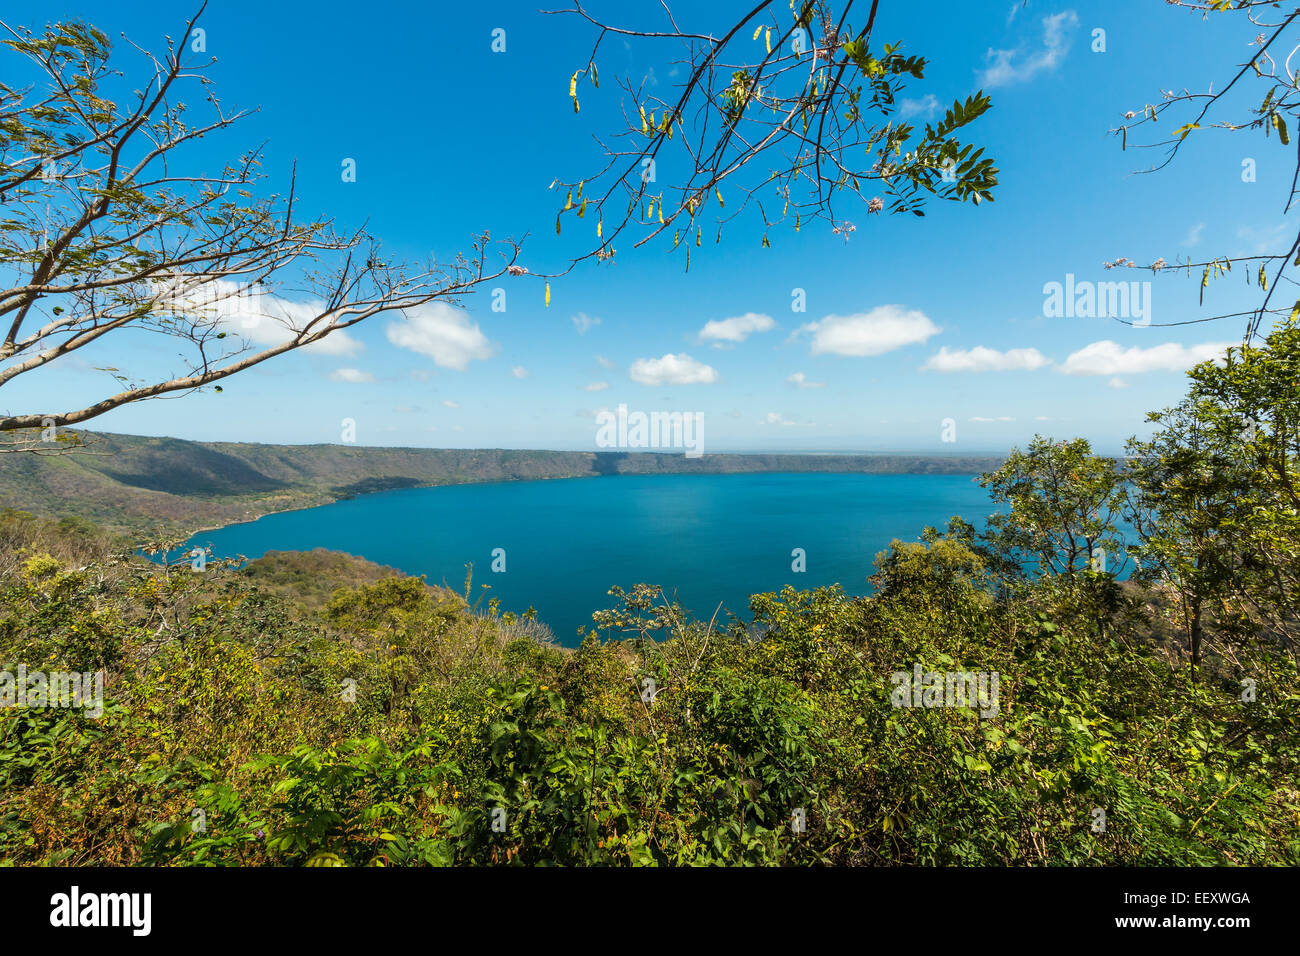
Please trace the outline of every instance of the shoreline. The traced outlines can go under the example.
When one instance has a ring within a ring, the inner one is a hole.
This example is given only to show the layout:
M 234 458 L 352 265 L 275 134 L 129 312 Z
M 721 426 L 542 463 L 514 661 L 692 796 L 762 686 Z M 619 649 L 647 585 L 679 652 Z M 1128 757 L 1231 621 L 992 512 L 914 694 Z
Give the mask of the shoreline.
M 952 449 L 942 453 L 902 454 L 884 452 L 756 453 L 712 453 L 694 460 L 666 451 L 566 451 L 501 449 L 413 449 L 335 445 L 292 446 L 251 443 L 202 442 L 98 432 L 93 435 L 104 454 L 91 457 L 72 454 L 35 460 L 0 459 L 0 495 L 10 506 L 45 518 L 82 517 L 117 535 L 145 545 L 192 538 L 235 525 L 255 522 L 271 515 L 307 509 L 384 491 L 457 485 L 599 477 L 754 474 L 821 474 L 972 475 L 996 469 L 1007 454 L 981 454 Z

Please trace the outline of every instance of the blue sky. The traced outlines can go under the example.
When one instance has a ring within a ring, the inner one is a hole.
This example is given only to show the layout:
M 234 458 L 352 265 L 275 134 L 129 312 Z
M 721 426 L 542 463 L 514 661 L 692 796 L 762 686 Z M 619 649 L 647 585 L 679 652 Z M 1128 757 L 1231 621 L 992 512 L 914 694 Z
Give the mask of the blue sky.
M 848 241 L 814 225 L 772 232 L 772 249 L 759 246 L 760 230 L 732 226 L 722 245 L 697 249 L 688 273 L 664 241 L 620 250 L 614 265 L 588 263 L 553 283 L 549 308 L 535 278 L 503 279 L 507 308 L 494 313 L 489 288 L 414 324 L 382 315 L 330 348 L 286 356 L 223 382 L 223 390 L 118 409 L 92 423 L 101 430 L 202 439 L 297 443 L 339 442 L 343 418 L 353 419 L 360 445 L 594 449 L 599 408 L 702 411 L 707 452 L 750 450 L 1000 452 L 1037 434 L 1084 436 L 1111 453 L 1144 427 L 1144 412 L 1178 401 L 1190 363 L 1241 337 L 1237 320 L 1164 329 L 1160 324 L 1250 308 L 1257 296 L 1238 280 L 1215 286 L 1198 306 L 1199 277 L 1104 269 L 1102 264 L 1125 256 L 1140 263 L 1256 252 L 1279 229 L 1292 159 L 1273 138 L 1217 132 L 1191 137 L 1175 165 L 1155 175 L 1131 175 L 1157 157 L 1121 148 L 1108 130 L 1168 88 L 1200 90 L 1234 72 L 1255 34 L 1243 20 L 1209 21 L 1159 2 L 1019 3 L 910 4 L 887 0 L 875 34 L 931 61 L 926 75 L 905 93 L 917 117 L 983 87 L 995 106 L 965 137 L 986 147 L 1002 170 L 994 204 L 930 203 L 926 218 L 845 213 L 858 227 Z M 576 179 L 601 163 L 592 135 L 608 127 L 624 97 L 612 78 L 631 75 L 665 98 L 676 82 L 669 62 L 608 42 L 598 59 L 602 88 L 582 87 L 582 113 L 569 106 L 568 77 L 585 64 L 595 34 L 574 17 L 541 15 L 537 4 L 277 3 L 214 0 L 204 22 L 222 102 L 260 111 L 190 153 L 206 169 L 265 140 L 267 191 L 284 189 L 291 163 L 298 162 L 300 210 L 371 230 L 394 256 L 455 255 L 481 230 L 525 240 L 520 262 L 536 272 L 556 271 L 593 239 L 568 228 L 556 237 L 554 178 Z M 3 19 L 30 26 L 76 15 L 149 48 L 181 29 L 191 3 L 9 1 Z M 1044 316 L 1044 285 L 1074 281 L 1151 281 L 1150 327 L 1134 328 L 1109 319 Z M 9 384 L 6 410 L 28 412 L 103 397 L 114 384 L 90 362 L 67 361 Z M 720 33 L 744 4 L 673 4 L 684 25 Z M 590 9 L 621 24 L 662 27 L 658 4 L 604 3 Z M 170 356 L 141 353 L 136 342 L 112 364 L 165 368 Z M 492 52 L 492 30 L 506 30 L 506 53 Z M 1242 182 L 1245 158 L 1256 160 L 1257 182 Z M 356 160 L 356 182 L 339 175 L 344 158 Z M 944 419 L 955 422 L 956 442 L 941 441 Z M 1105 52 L 1091 51 L 1097 28 L 1105 31 Z M 804 291 L 806 312 L 792 311 L 796 288 Z

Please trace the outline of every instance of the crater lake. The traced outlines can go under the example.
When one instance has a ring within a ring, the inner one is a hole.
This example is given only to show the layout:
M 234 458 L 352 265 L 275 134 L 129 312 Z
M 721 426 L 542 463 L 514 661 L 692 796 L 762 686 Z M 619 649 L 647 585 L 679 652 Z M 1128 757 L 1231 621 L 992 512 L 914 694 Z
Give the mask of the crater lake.
M 302 551 L 322 548 L 349 553 L 462 592 L 468 565 L 473 564 L 472 602 L 499 598 L 501 610 L 519 613 L 532 606 L 564 646 L 575 646 L 579 625 L 591 626 L 591 612 L 615 606 L 609 587 L 656 584 L 694 615 L 707 621 L 721 605 L 718 622 L 726 622 L 728 611 L 748 621 L 748 595 L 792 585 L 801 589 L 838 583 L 850 594 L 869 594 L 874 557 L 894 540 L 917 541 L 926 525 L 942 526 L 955 514 L 979 525 L 996 508 L 972 475 L 749 473 L 722 475 L 643 475 L 446 485 L 368 494 L 318 507 L 275 514 L 195 535 L 184 547 L 211 547 L 211 558 L 259 558 L 269 551 Z M 802 549 L 806 571 L 796 571 L 796 549 Z

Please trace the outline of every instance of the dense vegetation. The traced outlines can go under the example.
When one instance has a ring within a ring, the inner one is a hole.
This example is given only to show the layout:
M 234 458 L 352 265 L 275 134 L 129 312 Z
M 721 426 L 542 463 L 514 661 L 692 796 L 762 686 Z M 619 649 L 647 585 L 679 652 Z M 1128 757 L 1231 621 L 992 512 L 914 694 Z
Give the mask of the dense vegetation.
M 999 459 L 977 456 L 816 455 L 707 455 L 689 460 L 682 453 L 566 452 L 537 450 L 384 448 L 342 445 L 275 445 L 244 443 L 208 443 L 169 438 L 66 432 L 69 447 L 80 446 L 77 454 L 0 454 L 0 503 L 46 517 L 72 516 L 91 519 L 105 529 L 134 536 L 168 536 L 248 520 L 262 514 L 324 504 L 356 494 L 398 488 L 474 482 L 644 474 L 771 472 L 972 473 L 996 466 Z
M 753 622 L 689 620 L 654 587 L 619 588 L 578 649 L 556 648 L 542 624 L 364 563 L 326 554 L 277 555 L 251 569 L 164 567 L 116 552 L 113 541 L 82 520 L 52 521 L 9 510 L 0 519 L 0 663 L 107 675 L 104 712 L 35 707 L 6 710 L 0 730 L 0 857 L 12 864 L 349 865 L 392 864 L 1300 864 L 1300 675 L 1295 654 L 1300 594 L 1300 330 L 1287 323 L 1268 342 L 1193 369 L 1187 400 L 1152 417 L 1157 429 L 1123 464 L 1093 455 L 1086 442 L 1036 441 L 983 479 L 1003 513 L 981 529 L 959 518 L 879 555 L 871 598 L 849 598 L 838 587 L 754 595 Z M 997 706 L 899 706 L 893 674 L 915 670 L 999 675 Z M 1119 521 L 1140 530 L 1137 541 L 1120 539 Z

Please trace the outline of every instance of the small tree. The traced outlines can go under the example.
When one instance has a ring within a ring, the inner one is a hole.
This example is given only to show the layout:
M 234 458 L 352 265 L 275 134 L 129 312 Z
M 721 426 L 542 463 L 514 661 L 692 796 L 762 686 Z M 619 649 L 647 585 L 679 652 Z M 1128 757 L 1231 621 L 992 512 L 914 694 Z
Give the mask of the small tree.
M 1232 516 L 1220 524 L 1216 532 L 1225 537 L 1236 558 L 1232 582 L 1236 598 L 1249 609 L 1250 617 L 1277 641 L 1295 650 L 1300 631 L 1300 506 L 1300 328 L 1295 321 L 1285 321 L 1267 336 L 1262 348 L 1251 345 L 1230 349 L 1224 363 L 1207 362 L 1192 369 L 1190 398 L 1230 462 Z
M 987 548 L 1002 562 L 1036 563 L 1046 578 L 1043 584 L 1063 587 L 1067 596 L 1094 619 L 1099 637 L 1105 637 L 1108 622 L 1121 606 L 1117 577 L 1128 565 L 1128 553 L 1118 528 L 1127 491 L 1121 470 L 1113 459 L 1094 455 L 1086 438 L 1059 443 L 1037 435 L 1025 451 L 1014 449 L 999 470 L 979 477 L 995 502 L 1009 506 L 1008 511 L 991 514 L 984 537 Z
M 1135 576 L 1147 582 L 1164 582 L 1172 588 L 1180 605 L 1193 669 L 1202 663 L 1206 610 L 1230 592 L 1237 565 L 1230 529 L 1241 513 L 1241 492 L 1249 482 L 1249 471 L 1243 467 L 1244 447 L 1240 442 L 1226 445 L 1208 417 L 1204 403 L 1188 398 L 1174 408 L 1148 414 L 1148 419 L 1161 427 L 1150 440 L 1130 439 L 1128 475 L 1133 485 L 1126 514 L 1140 539 L 1134 550 L 1139 565 Z
M 1003 553 L 1017 553 L 1037 563 L 1043 572 L 1070 578 L 1096 568 L 1119 573 L 1128 560 L 1117 529 L 1125 494 L 1122 475 L 1113 459 L 1094 455 L 1087 439 L 1058 442 L 1037 435 L 1025 451 L 1014 449 L 999 470 L 979 476 L 994 502 L 1008 505 L 1010 510 L 990 516 L 987 537 Z M 1124 559 L 1111 569 L 1112 559 Z

